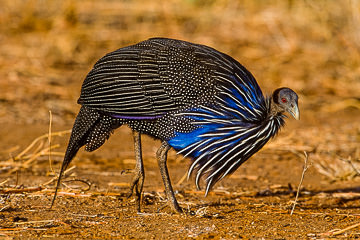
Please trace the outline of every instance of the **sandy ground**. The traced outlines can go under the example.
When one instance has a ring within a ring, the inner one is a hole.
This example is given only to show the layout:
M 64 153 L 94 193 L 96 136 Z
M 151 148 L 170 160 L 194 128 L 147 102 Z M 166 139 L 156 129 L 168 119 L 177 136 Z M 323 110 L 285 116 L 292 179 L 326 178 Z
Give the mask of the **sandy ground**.
M 8 23 L 0 26 L 0 138 L 0 238 L 8 239 L 29 238 L 105 238 L 170 239 L 190 238 L 201 239 L 253 239 L 360 238 L 360 204 L 359 165 L 360 153 L 360 87 L 359 48 L 355 28 L 357 1 L 340 9 L 327 2 L 317 5 L 287 5 L 280 1 L 271 6 L 246 0 L 237 5 L 231 1 L 220 1 L 207 5 L 201 1 L 172 1 L 161 6 L 149 3 L 145 4 L 135 1 L 83 1 L 82 5 L 74 1 L 49 1 L 43 6 L 41 1 L 3 1 L 4 8 L 0 11 L 0 19 Z M 135 164 L 131 131 L 124 126 L 117 130 L 103 147 L 91 154 L 81 150 L 71 165 L 53 208 L 49 209 L 54 189 L 54 181 L 59 170 L 71 127 L 79 107 L 76 102 L 83 79 L 97 59 L 107 52 L 153 36 L 167 36 L 210 45 L 235 57 L 252 71 L 266 94 L 280 86 L 289 86 L 299 93 L 300 121 L 289 118 L 286 126 L 279 135 L 229 177 L 218 183 L 207 197 L 195 187 L 193 179 L 183 179 L 191 162 L 171 151 L 168 160 L 169 170 L 177 198 L 186 214 L 174 214 L 165 204 L 164 190 L 154 154 L 161 143 L 147 137 L 143 137 L 143 151 L 146 175 L 142 213 L 136 213 L 134 198 L 127 196 Z M 308 155 L 308 166 L 294 213 L 290 214 L 304 166 L 304 150 Z M 47 137 L 36 139 L 49 132 L 49 109 L 52 113 L 51 166 L 49 162 L 49 146 Z
M 311 165 L 306 173 L 300 196 L 293 215 L 290 215 L 304 162 L 303 154 L 299 151 L 279 150 L 277 143 L 288 139 L 288 134 L 301 130 L 302 124 L 292 122 L 279 136 L 232 175 L 218 184 L 208 197 L 204 197 L 204 192 L 196 190 L 192 180 L 179 182 L 186 172 L 191 160 L 182 158 L 172 151 L 169 155 L 169 169 L 178 200 L 187 214 L 173 214 L 168 207 L 163 208 L 165 203 L 163 187 L 155 158 L 155 152 L 160 143 L 147 137 L 143 139 L 146 174 L 144 198 L 142 207 L 143 215 L 136 212 L 134 198 L 127 198 L 128 188 L 135 162 L 132 151 L 131 132 L 125 127 L 120 128 L 101 149 L 93 153 L 80 152 L 72 165 L 76 167 L 63 181 L 66 185 L 60 191 L 54 207 L 49 210 L 54 184 L 42 185 L 54 177 L 50 172 L 47 156 L 41 157 L 27 168 L 10 174 L 2 173 L 0 179 L 8 181 L 2 185 L 0 220 L 1 218 L 1 235 L 9 237 L 25 237 L 136 238 L 231 238 L 306 238 L 325 237 L 331 230 L 342 229 L 358 223 L 360 189 L 356 179 L 344 181 L 331 181 L 315 170 L 313 154 L 309 152 L 309 161 Z M 27 130 L 26 138 L 21 140 L 17 139 L 19 126 L 11 124 L 9 129 L 15 132 L 15 136 L 3 135 L 9 137 L 9 141 L 16 141 L 18 145 L 26 145 L 42 131 L 46 132 L 47 125 L 39 125 Z M 356 229 L 336 235 L 342 237 L 358 237 Z M 55 170 L 59 170 L 61 158 L 53 156 Z M 68 135 L 55 139 L 62 144 L 66 143 Z M 350 118 L 349 122 L 356 121 Z

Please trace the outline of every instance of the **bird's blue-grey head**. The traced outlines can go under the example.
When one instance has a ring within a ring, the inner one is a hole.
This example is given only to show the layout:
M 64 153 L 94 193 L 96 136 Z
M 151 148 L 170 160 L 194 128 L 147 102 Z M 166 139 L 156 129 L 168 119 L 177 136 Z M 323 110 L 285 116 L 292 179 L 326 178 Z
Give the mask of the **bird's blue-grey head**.
M 298 106 L 298 96 L 294 91 L 289 88 L 280 88 L 275 90 L 272 96 L 272 100 L 277 109 L 278 112 L 287 112 L 291 114 L 296 120 L 300 120 L 300 114 Z

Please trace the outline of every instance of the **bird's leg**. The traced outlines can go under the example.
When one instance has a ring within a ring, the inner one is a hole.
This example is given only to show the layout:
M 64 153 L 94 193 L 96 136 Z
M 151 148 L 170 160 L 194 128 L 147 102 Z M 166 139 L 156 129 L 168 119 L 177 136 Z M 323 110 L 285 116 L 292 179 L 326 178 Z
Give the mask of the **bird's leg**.
M 172 209 L 173 210 L 179 213 L 182 213 L 182 210 L 177 201 L 174 194 L 171 183 L 167 167 L 167 153 L 170 148 L 169 144 L 168 143 L 164 141 L 161 146 L 156 153 L 159 166 L 161 174 L 165 188 L 165 191 L 167 198 L 168 203 Z
M 136 162 L 135 170 L 135 174 L 133 178 L 130 186 L 130 190 L 129 197 L 132 196 L 134 190 L 135 188 L 135 195 L 137 211 L 140 212 L 140 208 L 142 196 L 142 192 L 145 175 L 144 170 L 142 156 L 141 139 L 141 135 L 138 131 L 133 131 L 134 141 L 134 146 Z

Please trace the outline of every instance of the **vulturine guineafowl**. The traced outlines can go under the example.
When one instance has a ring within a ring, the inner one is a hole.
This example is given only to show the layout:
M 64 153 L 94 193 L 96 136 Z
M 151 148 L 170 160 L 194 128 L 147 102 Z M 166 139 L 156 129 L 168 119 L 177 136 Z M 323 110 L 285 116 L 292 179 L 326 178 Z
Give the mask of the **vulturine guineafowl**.
M 124 124 L 128 125 L 133 131 L 134 136 L 136 165 L 135 172 L 131 185 L 131 194 L 135 190 L 137 208 L 139 212 L 143 185 L 145 176 L 141 151 L 141 134 L 146 134 L 163 141 L 156 154 L 169 205 L 174 211 L 183 212 L 174 195 L 167 168 L 167 152 L 172 147 L 179 153 L 193 160 L 187 174 L 196 173 L 195 181 L 197 188 L 202 177 L 206 184 L 206 195 L 215 183 L 232 173 L 243 163 L 259 150 L 273 137 L 284 124 L 284 112 L 290 113 L 295 119 L 299 119 L 298 96 L 294 91 L 288 88 L 279 88 L 269 97 L 264 97 L 261 90 L 252 74 L 233 58 L 210 47 L 178 40 L 162 38 L 153 38 L 128 47 L 121 48 L 102 57 L 85 78 L 78 103 L 82 105 L 76 118 L 59 176 L 53 202 L 63 173 L 80 148 L 85 145 L 85 151 L 92 151 L 102 146 L 113 130 Z

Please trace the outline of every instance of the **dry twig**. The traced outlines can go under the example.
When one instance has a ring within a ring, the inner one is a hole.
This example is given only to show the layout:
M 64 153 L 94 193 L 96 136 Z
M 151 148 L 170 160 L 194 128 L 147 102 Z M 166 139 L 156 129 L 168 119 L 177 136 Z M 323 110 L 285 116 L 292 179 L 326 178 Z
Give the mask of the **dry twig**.
M 20 153 L 16 156 L 12 158 L 8 159 L 11 160 L 19 160 L 25 155 L 39 142 L 41 142 L 36 150 L 41 149 L 43 145 L 44 144 L 40 141 L 48 138 L 49 134 L 48 133 L 43 135 L 42 135 L 33 140 L 33 142 Z M 61 131 L 53 133 L 52 132 L 52 136 L 63 136 L 64 134 L 68 134 L 72 131 L 70 130 L 64 130 L 66 131 Z
M 358 176 L 359 174 L 360 176 L 360 171 L 358 169 L 354 164 L 351 159 L 351 156 L 349 159 L 339 158 L 340 160 L 345 162 L 348 163 Z
M 55 152 L 50 151 L 59 147 L 59 144 L 52 145 L 50 137 L 58 136 L 62 136 L 71 132 L 71 130 L 62 131 L 51 133 L 51 128 L 49 128 L 49 133 L 43 135 L 38 137 L 31 142 L 26 148 L 14 157 L 12 157 L 7 160 L 0 163 L 0 166 L 12 167 L 8 170 L 10 174 L 17 171 L 21 169 L 25 169 L 29 168 L 31 163 L 35 161 L 39 157 L 48 155 L 50 161 L 50 155 L 63 156 L 63 153 Z M 49 146 L 44 148 L 45 143 L 46 145 L 46 140 L 50 141 L 49 142 Z M 52 168 L 50 163 L 51 170 Z
M 52 124 L 52 113 L 50 109 L 49 112 L 49 125 L 48 138 L 49 148 L 48 155 L 49 163 L 50 171 L 54 173 L 54 171 L 52 167 L 51 154 L 51 140 Z
M 21 189 L 15 188 L 8 188 L 1 190 L 0 191 L 1 194 L 17 193 L 34 192 L 41 191 L 43 188 L 40 186 L 36 187 L 22 188 Z
M 20 222 L 16 222 L 15 225 L 21 225 L 30 224 L 45 223 L 51 223 L 57 221 L 55 220 L 39 220 L 37 221 L 30 221 Z
M 354 224 L 343 229 L 339 230 L 333 230 L 326 233 L 321 234 L 319 235 L 326 236 L 334 236 L 339 235 L 347 231 L 357 227 L 360 226 L 360 223 L 355 223 L 357 224 Z
M 331 179 L 331 181 L 344 180 L 352 179 L 358 176 L 360 176 L 359 164 L 357 159 L 353 159 L 351 155 L 347 158 L 343 158 L 341 157 L 335 158 L 335 162 L 334 160 L 330 161 L 327 161 L 323 159 L 319 159 L 314 165 L 317 171 Z M 345 162 L 346 164 L 342 163 Z
M 305 157 L 303 170 L 299 185 L 298 186 L 296 197 L 291 211 L 290 215 L 294 215 L 293 214 L 298 198 L 301 187 L 304 177 L 306 170 L 307 172 L 308 167 L 307 162 L 308 164 L 308 155 L 306 151 L 304 151 L 304 153 Z
M 58 179 L 58 176 L 57 175 L 55 176 L 50 180 L 42 184 L 41 185 L 41 186 L 45 186 L 50 184 L 54 182 Z M 73 166 L 64 171 L 63 175 L 65 179 L 66 174 L 67 174 L 75 168 L 77 167 L 75 166 Z
M 0 186 L 1 186 L 8 182 L 10 179 L 7 179 L 2 182 L 0 182 Z
M 181 179 L 176 183 L 176 186 L 180 186 L 187 178 L 188 177 L 188 173 L 186 171 L 185 173 Z

